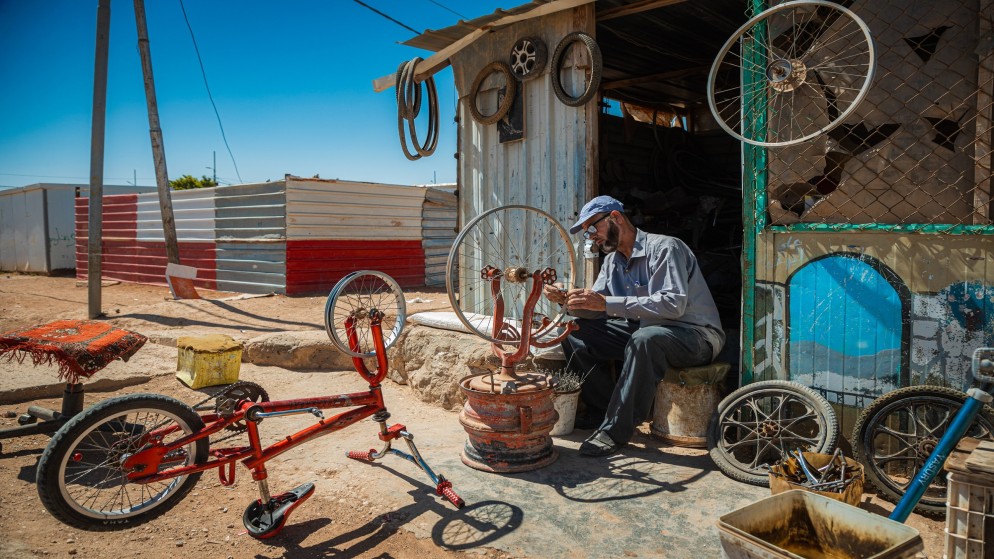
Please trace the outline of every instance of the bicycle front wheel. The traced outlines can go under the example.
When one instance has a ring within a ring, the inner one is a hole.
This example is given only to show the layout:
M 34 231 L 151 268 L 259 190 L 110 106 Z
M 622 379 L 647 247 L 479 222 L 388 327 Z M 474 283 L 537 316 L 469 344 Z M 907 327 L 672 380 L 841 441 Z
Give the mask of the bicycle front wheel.
M 854 428 L 852 443 L 856 459 L 864 465 L 867 477 L 878 489 L 882 497 L 896 503 L 904 496 L 907 488 L 931 454 L 968 396 L 960 391 L 943 387 L 921 385 L 895 390 L 877 399 L 861 413 Z M 931 483 L 915 508 L 918 513 L 943 516 L 946 512 L 947 480 L 941 472 Z M 994 440 L 994 410 L 989 406 L 983 406 L 965 436 Z
M 180 501 L 192 488 L 202 473 L 196 473 L 147 484 L 130 482 L 123 464 L 127 458 L 150 444 L 153 438 L 167 444 L 204 428 L 203 421 L 188 405 L 167 396 L 148 394 L 137 394 L 106 400 L 77 415 L 57 432 L 46 448 L 39 462 L 36 476 L 38 492 L 45 508 L 60 521 L 80 529 L 99 530 L 122 528 L 149 520 L 163 513 Z M 206 462 L 208 455 L 208 441 L 205 437 L 163 456 L 159 471 Z

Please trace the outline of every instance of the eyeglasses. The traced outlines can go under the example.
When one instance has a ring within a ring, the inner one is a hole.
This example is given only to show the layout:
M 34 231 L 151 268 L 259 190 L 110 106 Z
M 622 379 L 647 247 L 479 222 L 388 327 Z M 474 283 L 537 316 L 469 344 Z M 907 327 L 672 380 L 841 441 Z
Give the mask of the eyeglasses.
M 595 234 L 597 233 L 596 224 L 603 220 L 611 215 L 610 213 L 606 213 L 606 214 L 596 220 L 589 225 L 585 230 L 583 234 L 584 239 L 590 239 L 591 235 Z

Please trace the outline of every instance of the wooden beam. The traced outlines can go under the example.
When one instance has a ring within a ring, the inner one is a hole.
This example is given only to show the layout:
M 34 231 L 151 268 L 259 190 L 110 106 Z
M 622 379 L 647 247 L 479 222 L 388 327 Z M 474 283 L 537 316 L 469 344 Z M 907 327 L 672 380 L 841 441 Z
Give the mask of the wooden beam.
M 681 3 L 687 0 L 643 0 L 630 4 L 607 9 L 596 13 L 596 23 L 602 23 L 610 20 L 628 16 L 659 8 Z
M 659 73 L 602 83 L 601 89 L 606 90 L 612 90 L 639 84 L 653 82 L 659 82 L 707 72 L 709 71 L 710 67 L 697 67 Z
M 596 0 L 555 0 L 524 13 L 509 15 L 489 23 L 475 30 L 426 59 L 419 62 L 414 71 L 415 82 L 421 82 L 449 65 L 452 56 L 484 35 L 499 28 L 518 22 L 554 13 L 590 3 Z M 373 80 L 373 88 L 375 92 L 381 92 L 395 86 L 396 80 L 396 72 Z

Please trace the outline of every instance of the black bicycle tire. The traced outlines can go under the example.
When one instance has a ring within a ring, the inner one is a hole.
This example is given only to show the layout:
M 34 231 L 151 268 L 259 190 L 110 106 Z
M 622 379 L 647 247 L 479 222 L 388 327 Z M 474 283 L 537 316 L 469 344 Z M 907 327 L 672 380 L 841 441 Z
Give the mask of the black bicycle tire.
M 710 456 L 718 468 L 727 476 L 738 481 L 759 486 L 769 486 L 768 470 L 761 465 L 751 469 L 743 465 L 728 454 L 721 445 L 722 437 L 721 421 L 724 414 L 736 410 L 734 406 L 749 396 L 766 391 L 786 393 L 803 399 L 820 415 L 816 422 L 820 429 L 821 440 L 816 448 L 808 448 L 802 449 L 820 453 L 830 453 L 834 451 L 839 435 L 839 427 L 837 419 L 828 401 L 812 389 L 792 381 L 771 380 L 753 383 L 735 390 L 720 402 L 709 423 L 707 434 L 707 443 Z
M 411 60 L 403 63 L 397 68 L 395 84 L 398 109 L 398 134 L 403 153 L 408 160 L 414 161 L 426 156 L 432 155 L 437 147 L 439 132 L 439 117 L 437 92 L 433 78 L 429 76 L 422 82 L 416 82 L 414 72 L 421 58 L 416 57 Z M 415 120 L 420 113 L 422 104 L 421 83 L 425 84 L 425 94 L 428 98 L 428 127 L 425 139 L 423 144 L 418 140 Z M 408 133 L 414 148 L 414 154 L 409 149 L 407 143 Z M 408 125 L 405 132 L 405 121 Z
M 91 428 L 136 409 L 159 409 L 173 414 L 186 423 L 191 433 L 204 428 L 203 420 L 191 407 L 171 397 L 155 394 L 134 394 L 105 400 L 87 409 L 70 420 L 55 434 L 43 453 L 36 470 L 37 489 L 43 505 L 54 517 L 66 524 L 85 530 L 99 531 L 123 528 L 143 523 L 159 516 L 173 507 L 187 495 L 199 479 L 203 472 L 189 474 L 157 505 L 129 516 L 99 517 L 86 515 L 72 508 L 61 489 L 63 484 L 61 465 L 75 449 L 74 442 Z M 194 463 L 201 464 L 208 459 L 209 441 L 205 438 L 197 441 L 194 448 Z
M 548 62 L 548 50 L 544 41 L 537 37 L 531 36 L 527 36 L 522 38 L 515 42 L 509 54 L 509 66 L 514 76 L 521 81 L 526 81 L 534 79 L 542 74 Z M 520 45 L 525 42 L 529 42 L 534 46 L 535 54 L 532 67 L 529 71 L 527 69 L 520 73 L 515 70 L 514 50 Z
M 477 75 L 472 84 L 470 97 L 468 101 L 470 112 L 474 120 L 483 125 L 495 124 L 508 113 L 516 95 L 517 82 L 510 68 L 504 61 L 494 61 L 484 67 Z M 496 111 L 490 115 L 483 115 L 476 104 L 480 86 L 489 75 L 496 72 L 503 74 L 505 78 L 506 88 L 504 98 Z
M 568 34 L 560 41 L 555 50 L 552 58 L 551 73 L 553 90 L 558 99 L 565 105 L 576 107 L 586 104 L 597 93 L 601 80 L 603 68 L 603 63 L 601 51 L 594 38 L 583 32 L 573 32 Z M 576 41 L 582 41 L 591 59 L 591 74 L 590 79 L 583 93 L 576 97 L 569 96 L 562 85 L 560 73 L 564 55 L 571 44 Z
M 863 465 L 867 481 L 866 488 L 871 484 L 876 488 L 880 496 L 889 501 L 897 503 L 904 495 L 904 491 L 899 488 L 897 484 L 883 478 L 876 465 L 868 459 L 873 454 L 867 452 L 872 446 L 872 429 L 902 404 L 907 405 L 908 401 L 924 400 L 928 398 L 942 400 L 958 409 L 969 397 L 963 392 L 946 387 L 926 385 L 916 385 L 895 390 L 876 399 L 860 413 L 853 430 L 852 443 L 855 458 Z M 932 516 L 946 514 L 946 494 L 921 499 L 914 510 L 922 514 Z M 989 433 L 994 434 L 994 408 L 985 404 L 980 410 L 975 421 L 987 421 Z M 921 460 L 922 465 L 927 456 Z M 948 427 L 949 420 L 944 425 Z M 935 479 L 940 479 L 941 473 Z

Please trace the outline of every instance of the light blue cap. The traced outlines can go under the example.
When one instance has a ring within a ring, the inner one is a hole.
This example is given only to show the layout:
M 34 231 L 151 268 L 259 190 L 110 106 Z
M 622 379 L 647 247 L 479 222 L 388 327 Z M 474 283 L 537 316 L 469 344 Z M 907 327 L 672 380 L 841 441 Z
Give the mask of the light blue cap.
M 610 212 L 616 210 L 620 212 L 624 212 L 624 207 L 622 203 L 611 196 L 603 195 L 594 198 L 585 204 L 581 210 L 577 221 L 569 230 L 571 234 L 575 234 L 581 231 L 583 223 L 598 213 Z

